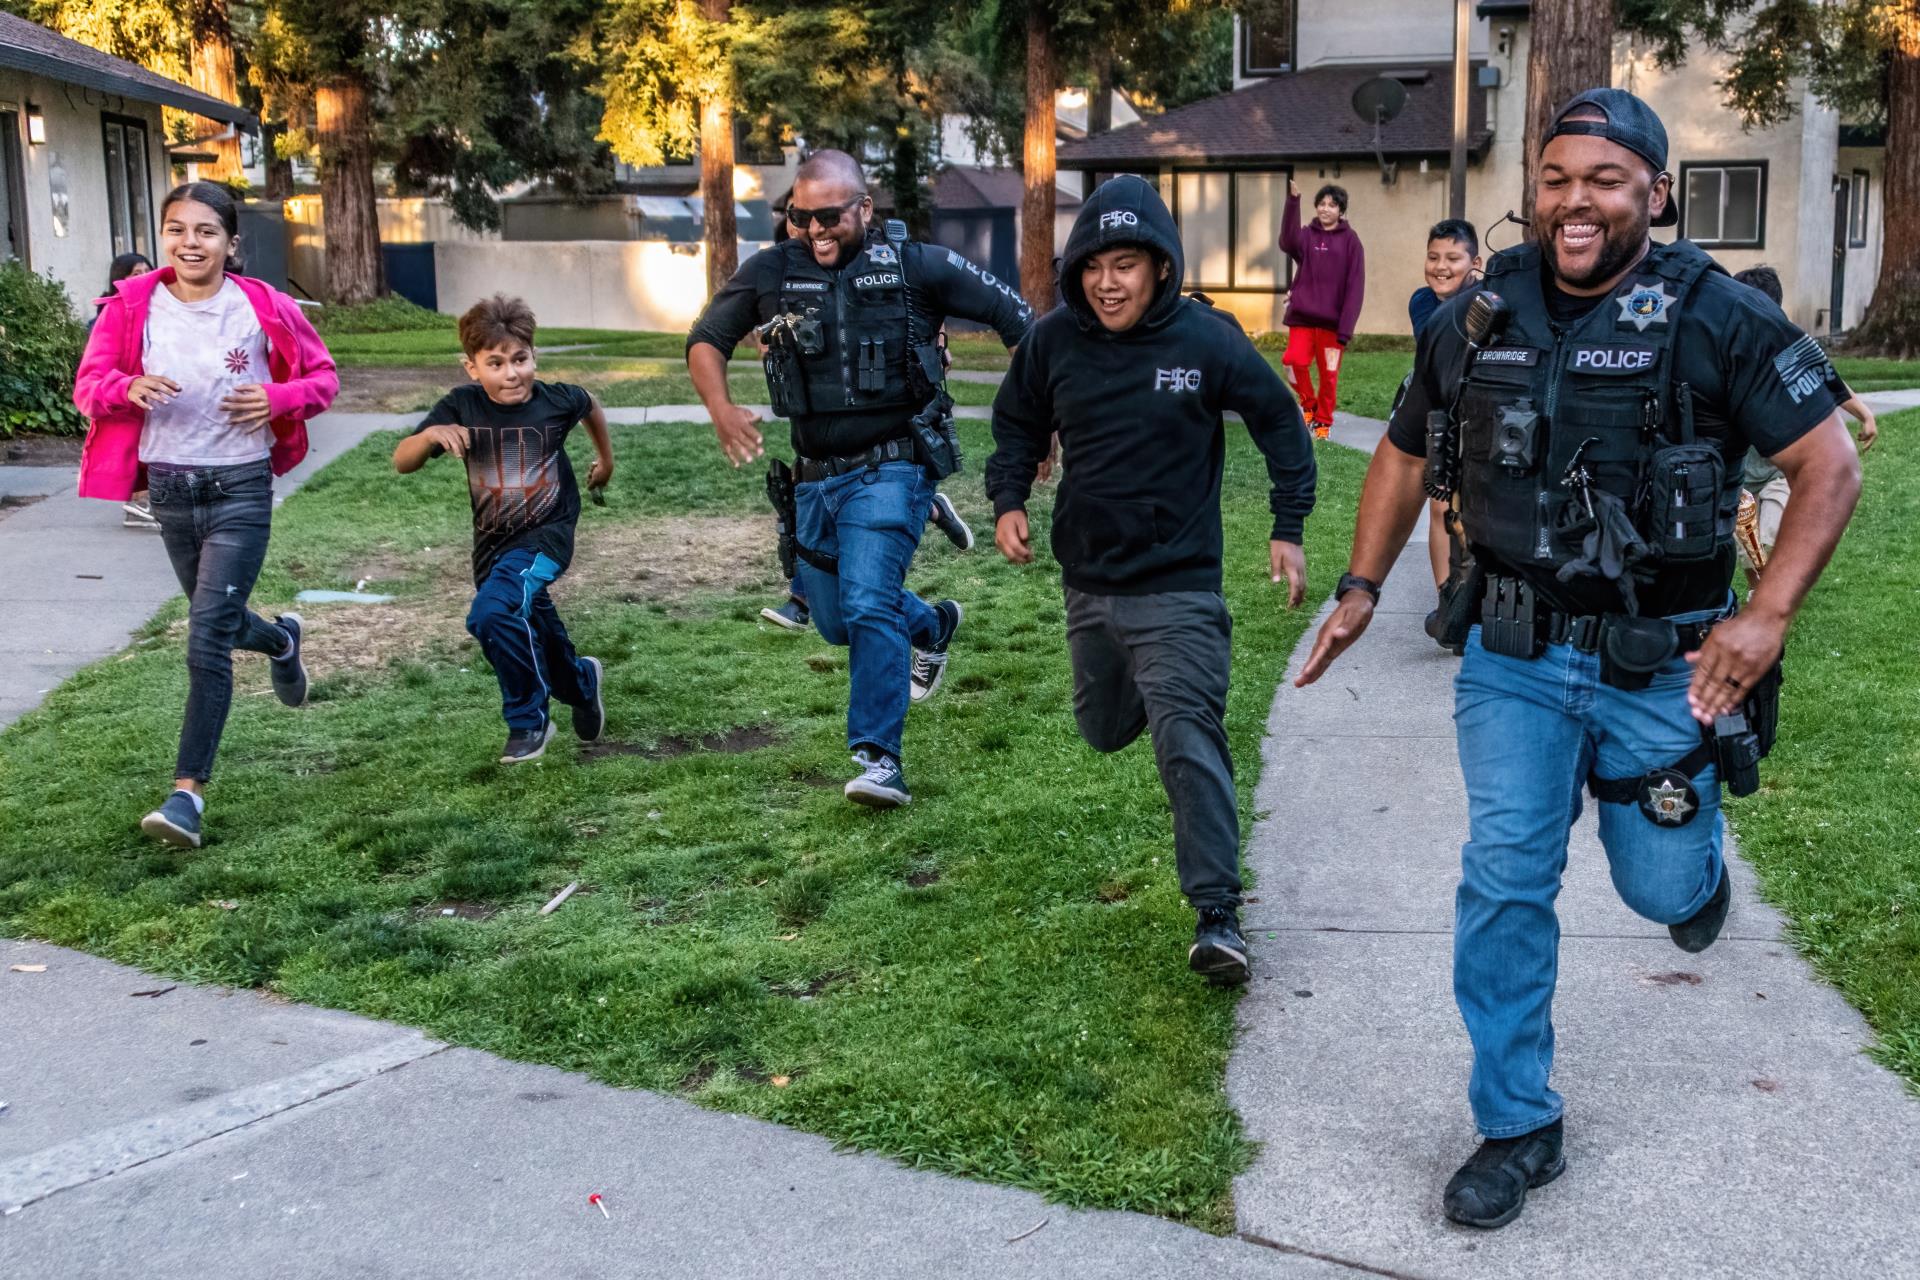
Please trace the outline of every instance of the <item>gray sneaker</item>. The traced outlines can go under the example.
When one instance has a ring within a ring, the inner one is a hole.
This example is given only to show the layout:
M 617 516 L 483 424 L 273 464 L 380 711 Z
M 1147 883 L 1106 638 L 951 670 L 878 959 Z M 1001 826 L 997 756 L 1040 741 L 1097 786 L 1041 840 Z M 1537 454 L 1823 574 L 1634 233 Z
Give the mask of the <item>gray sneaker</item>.
M 141 830 L 149 836 L 171 845 L 196 849 L 202 846 L 202 814 L 192 795 L 184 790 L 174 790 L 159 808 L 146 815 L 141 822 Z
M 302 660 L 302 617 L 295 613 L 278 615 L 275 622 L 287 632 L 291 639 L 290 649 L 284 656 L 270 658 L 272 687 L 278 699 L 288 707 L 299 707 L 306 702 L 308 690 L 308 676 Z
M 547 746 L 557 732 L 557 724 L 550 719 L 539 729 L 511 729 L 499 763 L 511 765 L 533 761 L 542 757 Z
M 971 551 L 975 544 L 975 536 L 971 528 L 959 514 L 950 499 L 944 493 L 936 492 L 931 502 L 928 520 L 940 530 L 960 551 Z

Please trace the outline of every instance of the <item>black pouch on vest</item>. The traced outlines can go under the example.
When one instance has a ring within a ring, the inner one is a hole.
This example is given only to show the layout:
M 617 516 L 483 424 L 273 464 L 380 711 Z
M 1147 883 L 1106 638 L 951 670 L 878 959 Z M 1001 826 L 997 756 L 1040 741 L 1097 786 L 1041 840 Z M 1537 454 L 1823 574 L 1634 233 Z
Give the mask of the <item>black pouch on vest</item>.
M 768 386 L 770 406 L 773 416 L 788 419 L 807 411 L 806 396 L 803 373 L 793 338 L 789 335 L 777 334 L 771 340 L 763 357 L 763 368 Z
M 910 428 L 915 460 L 926 472 L 930 482 L 936 485 L 962 468 L 964 461 L 951 410 L 953 401 L 942 389 L 911 421 Z
M 1487 651 L 1498 655 L 1527 659 L 1539 658 L 1545 647 L 1539 624 L 1537 602 L 1533 588 L 1521 579 L 1501 576 L 1487 576 L 1481 611 L 1482 644 Z
M 1727 791 L 1736 796 L 1750 795 L 1759 788 L 1758 764 L 1764 754 L 1759 745 L 1759 740 L 1743 711 L 1735 711 L 1715 718 L 1711 739 L 1715 763 L 1720 782 Z
M 1718 448 L 1708 444 L 1694 443 L 1668 446 L 1654 453 L 1649 476 L 1647 526 L 1653 551 L 1664 562 L 1700 561 L 1712 558 L 1722 542 L 1719 531 L 1719 502 L 1725 476 L 1725 462 Z
M 1678 635 L 1673 623 L 1665 619 L 1610 615 L 1603 624 L 1600 647 L 1601 663 L 1600 679 L 1609 686 L 1632 691 L 1646 688 L 1655 674 L 1670 662 L 1678 652 Z

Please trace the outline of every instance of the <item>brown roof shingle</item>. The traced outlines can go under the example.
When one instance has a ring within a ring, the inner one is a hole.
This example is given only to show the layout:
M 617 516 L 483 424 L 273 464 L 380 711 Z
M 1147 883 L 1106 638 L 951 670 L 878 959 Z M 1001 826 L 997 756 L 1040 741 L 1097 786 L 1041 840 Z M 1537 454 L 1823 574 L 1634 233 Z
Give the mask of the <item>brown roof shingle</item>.
M 1447 64 L 1412 66 L 1404 64 L 1326 67 L 1268 78 L 1245 88 L 1208 98 L 1081 141 L 1061 144 L 1056 162 L 1064 169 L 1113 171 L 1132 167 L 1153 168 L 1176 162 L 1195 164 L 1243 164 L 1311 158 L 1360 157 L 1373 155 L 1373 126 L 1358 119 L 1350 104 L 1354 89 L 1366 80 L 1395 72 L 1412 73 L 1406 108 L 1381 129 L 1381 147 L 1389 157 L 1447 156 L 1451 140 L 1451 65 Z M 1469 93 L 1468 142 L 1470 157 L 1482 153 L 1493 136 L 1486 123 L 1485 91 L 1473 87 Z
M 176 107 L 210 119 L 257 128 L 257 117 L 242 108 L 210 96 L 147 69 L 62 36 L 30 20 L 0 10 L 0 65 L 57 81 L 74 84 L 133 99 Z

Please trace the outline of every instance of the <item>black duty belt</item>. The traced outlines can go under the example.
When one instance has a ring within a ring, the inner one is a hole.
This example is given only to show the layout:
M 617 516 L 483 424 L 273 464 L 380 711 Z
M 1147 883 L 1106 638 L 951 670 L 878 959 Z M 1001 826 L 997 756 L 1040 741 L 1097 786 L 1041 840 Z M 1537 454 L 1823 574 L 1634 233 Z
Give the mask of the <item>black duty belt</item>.
M 915 460 L 912 440 L 902 437 L 880 443 L 858 454 L 821 458 L 796 458 L 796 476 L 801 483 L 811 483 L 890 462 Z
M 1580 652 L 1594 653 L 1600 650 L 1605 615 L 1574 615 L 1548 610 L 1545 614 L 1544 636 L 1547 644 L 1568 644 Z M 1722 619 L 1711 619 L 1698 622 L 1673 623 L 1680 653 L 1696 651 L 1710 632 Z

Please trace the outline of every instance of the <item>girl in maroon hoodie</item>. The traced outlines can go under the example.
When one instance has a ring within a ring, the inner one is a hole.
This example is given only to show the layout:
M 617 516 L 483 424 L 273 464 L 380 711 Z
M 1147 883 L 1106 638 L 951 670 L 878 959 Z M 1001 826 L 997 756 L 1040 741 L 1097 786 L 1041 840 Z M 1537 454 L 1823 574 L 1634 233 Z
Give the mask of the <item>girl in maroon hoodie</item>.
M 1289 327 L 1289 339 L 1283 361 L 1290 371 L 1306 417 L 1317 438 L 1327 438 L 1333 421 L 1341 356 L 1354 331 L 1364 296 L 1364 252 L 1358 237 L 1344 217 L 1349 200 L 1345 189 L 1329 183 L 1316 193 L 1314 220 L 1302 226 L 1299 217 L 1300 189 L 1290 178 L 1278 246 L 1296 263 L 1283 323 Z M 1316 393 L 1309 373 L 1317 365 L 1320 385 Z

